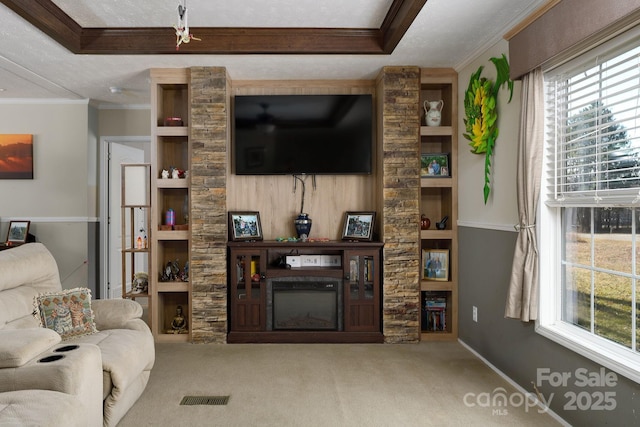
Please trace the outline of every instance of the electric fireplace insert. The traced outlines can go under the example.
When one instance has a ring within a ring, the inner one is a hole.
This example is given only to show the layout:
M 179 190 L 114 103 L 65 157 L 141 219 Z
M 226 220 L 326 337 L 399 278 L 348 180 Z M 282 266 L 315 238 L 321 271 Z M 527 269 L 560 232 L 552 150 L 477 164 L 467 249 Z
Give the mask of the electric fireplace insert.
M 334 278 L 312 277 L 288 277 L 270 280 L 267 286 L 267 330 L 305 330 L 343 331 L 342 294 L 342 281 Z

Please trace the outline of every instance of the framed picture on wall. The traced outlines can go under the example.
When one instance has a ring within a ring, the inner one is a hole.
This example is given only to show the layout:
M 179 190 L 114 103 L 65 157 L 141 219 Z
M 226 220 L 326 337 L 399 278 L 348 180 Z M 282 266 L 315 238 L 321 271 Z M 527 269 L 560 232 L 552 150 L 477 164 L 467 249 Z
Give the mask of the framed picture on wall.
M 342 237 L 343 240 L 372 241 L 375 216 L 375 212 L 346 212 L 344 221 Z
M 7 235 L 6 244 L 17 244 L 26 243 L 29 231 L 30 221 L 11 221 L 9 227 Z
M 228 212 L 229 220 L 229 232 L 231 241 L 256 241 L 263 240 L 263 236 L 262 231 L 259 212 L 251 211 L 246 212 Z
M 34 175 L 33 166 L 33 134 L 0 134 L 0 159 L 5 160 L 0 162 L 0 179 L 33 179 Z

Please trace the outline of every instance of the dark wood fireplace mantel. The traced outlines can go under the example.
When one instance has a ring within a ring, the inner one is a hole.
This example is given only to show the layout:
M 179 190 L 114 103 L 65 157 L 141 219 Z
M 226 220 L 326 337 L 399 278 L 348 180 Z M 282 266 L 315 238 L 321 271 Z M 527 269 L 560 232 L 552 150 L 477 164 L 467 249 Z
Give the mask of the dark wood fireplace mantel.
M 231 343 L 266 342 L 301 342 L 308 343 L 349 342 L 383 342 L 381 319 L 381 289 L 380 285 L 382 249 L 383 244 L 379 242 L 355 242 L 341 241 L 319 242 L 290 242 L 260 241 L 256 242 L 232 242 L 228 244 L 229 296 L 228 315 L 230 320 L 227 341 Z M 300 258 L 287 260 L 287 256 Z M 302 319 L 299 323 L 290 319 Z

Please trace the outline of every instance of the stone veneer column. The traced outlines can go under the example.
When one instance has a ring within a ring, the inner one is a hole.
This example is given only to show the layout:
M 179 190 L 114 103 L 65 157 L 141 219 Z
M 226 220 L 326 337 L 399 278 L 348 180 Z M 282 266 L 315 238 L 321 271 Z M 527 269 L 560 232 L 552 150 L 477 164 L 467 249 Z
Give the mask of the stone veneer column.
M 386 343 L 417 342 L 420 338 L 420 284 L 419 269 L 421 252 L 420 248 L 419 211 L 420 185 L 420 69 L 416 67 L 384 67 L 378 79 L 377 95 L 382 109 L 381 124 L 378 128 L 382 135 L 381 149 L 378 153 L 382 158 L 382 176 L 380 181 L 382 188 L 382 220 L 381 229 L 384 241 L 383 302 L 383 331 Z
M 191 289 L 192 342 L 197 343 L 226 343 L 227 327 L 227 280 L 226 257 L 227 222 L 226 209 L 227 143 L 229 131 L 229 87 L 226 69 L 222 67 L 192 67 L 191 72 L 190 88 L 191 106 L 190 120 L 191 164 L 190 176 L 191 180 L 191 255 L 190 272 Z

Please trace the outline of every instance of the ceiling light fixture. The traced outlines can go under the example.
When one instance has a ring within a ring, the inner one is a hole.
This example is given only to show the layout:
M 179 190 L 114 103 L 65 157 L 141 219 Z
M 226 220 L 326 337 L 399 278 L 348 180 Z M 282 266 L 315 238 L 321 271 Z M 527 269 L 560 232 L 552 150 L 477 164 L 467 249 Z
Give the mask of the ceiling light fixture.
M 176 33 L 176 50 L 179 50 L 180 45 L 183 43 L 188 43 L 192 40 L 200 41 L 201 39 L 193 36 L 189 31 L 187 13 L 186 0 L 182 0 L 182 3 L 178 5 L 178 24 L 173 27 Z
M 109 88 L 109 91 L 113 94 L 121 94 L 123 91 L 124 90 L 120 87 L 113 86 Z

